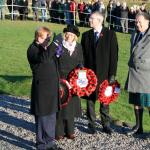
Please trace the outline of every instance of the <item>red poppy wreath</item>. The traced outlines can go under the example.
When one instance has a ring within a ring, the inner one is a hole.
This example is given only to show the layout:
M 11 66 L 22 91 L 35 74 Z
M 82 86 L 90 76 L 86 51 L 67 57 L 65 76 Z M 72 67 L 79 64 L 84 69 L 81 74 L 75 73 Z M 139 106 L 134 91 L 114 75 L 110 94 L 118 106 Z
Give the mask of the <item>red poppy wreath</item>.
M 99 89 L 98 97 L 98 101 L 107 105 L 112 102 L 116 101 L 117 97 L 118 98 L 120 91 L 120 84 L 116 81 L 111 85 L 110 86 L 108 80 L 104 80 L 100 86 Z
M 71 87 L 67 80 L 63 79 L 60 79 L 59 86 L 59 90 L 60 104 L 61 102 L 60 107 L 63 108 L 66 106 L 67 106 L 68 102 L 70 101 L 71 95 Z
M 97 78 L 95 74 L 91 69 L 88 69 L 84 67 L 82 68 L 77 68 L 72 71 L 69 75 L 69 80 L 68 80 L 70 85 L 71 85 L 72 88 L 71 93 L 75 95 L 78 95 L 80 97 L 84 96 L 88 96 L 94 92 L 96 88 L 97 84 Z

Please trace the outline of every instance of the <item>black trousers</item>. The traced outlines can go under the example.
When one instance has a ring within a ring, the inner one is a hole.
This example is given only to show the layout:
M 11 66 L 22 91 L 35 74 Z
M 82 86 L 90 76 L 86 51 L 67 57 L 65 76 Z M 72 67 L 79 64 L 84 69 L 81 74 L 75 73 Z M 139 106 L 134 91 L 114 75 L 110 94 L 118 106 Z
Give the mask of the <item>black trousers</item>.
M 87 100 L 87 117 L 90 125 L 94 127 L 95 127 L 96 114 L 95 113 L 95 104 L 96 100 Z M 100 105 L 100 109 L 99 112 L 100 110 L 101 122 L 103 127 L 110 126 L 110 122 L 111 120 L 109 114 L 109 105 L 106 105 L 101 103 Z
M 45 150 L 51 147 L 55 144 L 55 133 L 56 117 L 56 113 L 51 114 L 46 116 L 35 116 L 36 132 L 36 146 L 38 150 Z
M 64 119 L 60 117 L 62 116 L 58 116 L 57 118 L 56 125 L 56 136 L 55 134 L 56 137 L 61 136 L 66 136 L 72 134 L 74 134 L 74 118 L 70 117 L 69 119 Z

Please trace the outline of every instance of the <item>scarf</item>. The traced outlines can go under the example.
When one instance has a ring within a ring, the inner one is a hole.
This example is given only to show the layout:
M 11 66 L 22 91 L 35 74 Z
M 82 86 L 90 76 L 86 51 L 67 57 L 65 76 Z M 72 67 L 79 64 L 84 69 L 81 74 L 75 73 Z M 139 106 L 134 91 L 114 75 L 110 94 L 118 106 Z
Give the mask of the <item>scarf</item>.
M 70 57 L 73 53 L 75 49 L 76 43 L 76 41 L 74 41 L 71 43 L 70 43 L 67 41 L 63 40 L 62 42 L 63 46 L 67 49 L 70 55 Z

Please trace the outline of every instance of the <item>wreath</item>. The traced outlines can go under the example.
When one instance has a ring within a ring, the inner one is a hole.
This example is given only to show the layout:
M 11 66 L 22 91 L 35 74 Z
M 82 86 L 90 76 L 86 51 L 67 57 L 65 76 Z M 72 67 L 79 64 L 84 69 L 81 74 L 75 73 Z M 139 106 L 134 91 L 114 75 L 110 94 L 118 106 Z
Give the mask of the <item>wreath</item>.
M 108 80 L 104 80 L 100 86 L 99 88 L 98 97 L 98 101 L 101 103 L 107 104 L 107 105 L 112 102 L 116 101 L 117 97 L 118 98 L 120 91 L 120 84 L 116 81 L 112 84 L 110 86 Z
M 81 67 L 83 68 L 76 68 L 72 71 L 70 72 L 68 81 L 72 88 L 71 93 L 75 95 L 78 95 L 80 97 L 84 96 L 88 96 L 94 92 L 96 88 L 97 84 L 97 78 L 94 72 L 90 69 L 84 68 L 86 67 Z
M 64 79 L 60 79 L 59 84 L 59 91 L 60 105 L 61 109 L 62 108 L 66 107 L 69 101 L 70 101 L 71 95 L 71 87 L 68 82 L 68 81 Z

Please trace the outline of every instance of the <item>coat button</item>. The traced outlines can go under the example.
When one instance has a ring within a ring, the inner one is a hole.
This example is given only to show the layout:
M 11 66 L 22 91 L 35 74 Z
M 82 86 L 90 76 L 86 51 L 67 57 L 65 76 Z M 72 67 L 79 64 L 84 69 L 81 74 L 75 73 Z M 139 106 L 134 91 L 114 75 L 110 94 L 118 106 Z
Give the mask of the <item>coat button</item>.
M 139 69 L 139 67 L 136 68 Z
M 141 59 L 141 57 L 138 58 Z

